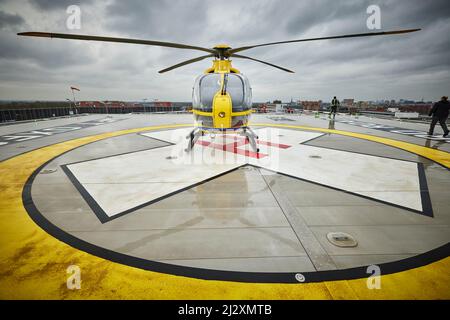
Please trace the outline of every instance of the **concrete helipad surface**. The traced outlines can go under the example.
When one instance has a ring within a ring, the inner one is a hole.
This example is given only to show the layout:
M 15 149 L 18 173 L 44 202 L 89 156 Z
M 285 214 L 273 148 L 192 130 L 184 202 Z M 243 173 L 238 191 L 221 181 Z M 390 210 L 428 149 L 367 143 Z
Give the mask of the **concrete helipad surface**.
M 338 116 L 335 121 L 304 115 L 254 115 L 252 121 L 260 142 L 260 152 L 256 154 L 242 137 L 235 135 L 204 136 L 190 153 L 185 153 L 186 136 L 192 125 L 191 115 L 179 114 L 96 115 L 4 126 L 0 127 L 1 210 L 0 294 L 2 298 L 372 298 L 449 298 L 450 182 L 450 140 L 436 136 L 426 140 L 427 125 L 361 117 Z M 68 290 L 66 268 L 76 264 L 81 270 L 82 286 L 80 290 Z M 345 233 L 357 240 L 357 247 L 340 247 L 329 241 L 326 236 L 331 232 Z M 367 288 L 368 266 L 378 266 L 381 273 L 381 289 Z

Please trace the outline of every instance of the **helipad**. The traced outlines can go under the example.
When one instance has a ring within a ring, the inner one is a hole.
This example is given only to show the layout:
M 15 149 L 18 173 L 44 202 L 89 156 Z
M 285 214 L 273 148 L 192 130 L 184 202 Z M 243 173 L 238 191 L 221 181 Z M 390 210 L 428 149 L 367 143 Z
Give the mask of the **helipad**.
M 1 206 L 0 293 L 2 297 L 31 298 L 267 298 L 449 298 L 450 182 L 450 145 L 446 139 L 426 139 L 419 133 L 426 130 L 426 125 L 384 120 L 338 116 L 335 121 L 303 115 L 257 115 L 253 117 L 253 127 L 259 134 L 260 153 L 254 153 L 243 137 L 232 135 L 204 136 L 190 153 L 185 153 L 186 135 L 192 125 L 190 115 L 162 115 L 140 115 L 90 116 L 0 127 L 1 141 L 10 142 L 0 146 Z M 67 268 L 72 264 L 81 268 L 82 289 L 73 291 L 66 289 Z M 374 291 L 367 287 L 368 266 L 380 267 L 382 288 Z M 350 235 L 356 244 L 340 246 L 330 240 L 330 234 Z

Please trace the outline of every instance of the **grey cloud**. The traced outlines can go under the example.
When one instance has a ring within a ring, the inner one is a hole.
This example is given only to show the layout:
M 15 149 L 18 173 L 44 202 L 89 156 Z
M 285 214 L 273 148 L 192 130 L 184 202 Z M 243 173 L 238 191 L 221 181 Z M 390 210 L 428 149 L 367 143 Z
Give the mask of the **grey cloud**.
M 88 4 L 94 2 L 91 0 L 56 0 L 58 1 L 52 0 L 29 0 L 30 3 L 40 9 L 45 10 L 55 10 L 59 9 L 64 10 L 69 6 L 71 5 L 75 5 Z
M 34 62 L 44 68 L 47 68 L 55 70 L 71 66 L 88 64 L 94 62 L 94 57 L 90 56 L 88 51 L 82 49 L 82 45 L 77 45 L 68 43 L 62 46 L 56 41 L 48 39 L 44 46 L 41 39 L 33 39 L 21 38 L 14 33 L 0 33 L 0 43 L 2 44 L 0 48 L 0 58 L 12 61 L 17 60 L 23 60 L 23 59 Z
M 315 36 L 322 36 L 346 33 L 370 32 L 366 27 L 366 9 L 369 4 L 378 4 L 381 8 L 383 29 L 422 27 L 422 32 L 398 36 L 335 40 L 264 47 L 245 51 L 245 55 L 275 63 L 294 70 L 296 74 L 288 74 L 251 61 L 234 59 L 234 65 L 249 76 L 254 89 L 254 97 L 257 102 L 276 98 L 289 99 L 293 97 L 326 99 L 330 92 L 360 99 L 395 98 L 432 98 L 448 90 L 450 62 L 448 52 L 450 48 L 450 17 L 448 0 L 421 1 L 417 0 L 349 0 L 345 1 L 325 0 L 310 1 L 290 0 L 277 1 L 267 0 L 246 1 L 230 0 L 225 3 L 205 0 L 181 1 L 110 0 L 102 2 L 81 1 L 88 6 L 82 21 L 88 26 L 89 33 L 171 41 L 209 47 L 217 43 L 227 42 L 234 47 L 245 45 Z M 50 99 L 59 95 L 55 88 L 61 83 L 76 83 L 84 88 L 85 98 L 101 98 L 132 99 L 151 97 L 162 99 L 189 100 L 193 78 L 212 63 L 207 60 L 161 75 L 156 70 L 202 54 L 194 51 L 119 44 L 98 44 L 60 40 L 20 38 L 11 33 L 11 25 L 0 31 L 0 87 L 7 82 L 9 86 L 27 84 L 45 92 L 45 83 L 53 89 L 46 91 Z M 73 1 L 54 1 L 34 0 L 22 14 L 21 6 L 26 6 L 27 2 L 13 6 L 17 2 L 9 1 L 5 12 L 18 12 L 31 29 L 36 29 L 32 21 L 49 19 L 49 25 L 59 25 L 58 8 L 63 9 Z M 10 97 L 0 90 L 0 99 Z
M 131 0 L 129 1 L 114 1 L 106 7 L 106 20 L 105 24 L 107 28 L 131 36 L 137 36 L 152 39 L 165 39 L 168 41 L 172 41 L 176 40 L 181 41 L 187 38 L 195 37 L 205 31 L 204 23 L 205 17 L 204 2 L 197 0 L 188 1 L 178 0 L 167 1 L 159 0 L 150 2 L 143 0 Z
M 355 21 L 360 20 L 357 24 L 365 27 L 366 11 L 369 1 L 354 1 L 340 2 L 338 6 L 336 1 L 314 1 L 310 2 L 299 10 L 293 12 L 292 17 L 289 18 L 286 24 L 286 31 L 290 34 L 297 34 L 305 32 L 318 25 L 327 25 L 334 21 L 344 19 L 351 17 Z M 342 30 L 333 30 L 333 34 L 339 31 L 345 31 L 341 29 Z M 344 26 L 348 29 L 348 23 Z
M 2 29 L 8 27 L 16 27 L 24 24 L 26 22 L 25 21 L 20 15 L 16 14 L 10 14 L 3 11 L 0 11 L 0 29 Z
M 449 20 L 450 16 L 450 4 L 448 0 L 435 0 L 431 1 L 409 0 L 388 0 L 385 5 L 381 7 L 383 18 L 382 20 L 389 26 L 413 26 L 425 28 L 431 24 L 437 23 L 442 20 Z

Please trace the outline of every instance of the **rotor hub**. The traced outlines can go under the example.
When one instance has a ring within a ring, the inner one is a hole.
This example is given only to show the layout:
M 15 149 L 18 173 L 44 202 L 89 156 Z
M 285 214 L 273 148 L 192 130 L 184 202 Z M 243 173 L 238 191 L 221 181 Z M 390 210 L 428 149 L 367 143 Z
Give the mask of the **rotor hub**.
M 229 45 L 225 44 L 219 44 L 212 48 L 216 51 L 216 57 L 222 60 L 223 59 L 228 59 L 230 56 L 229 49 L 231 49 L 231 47 Z

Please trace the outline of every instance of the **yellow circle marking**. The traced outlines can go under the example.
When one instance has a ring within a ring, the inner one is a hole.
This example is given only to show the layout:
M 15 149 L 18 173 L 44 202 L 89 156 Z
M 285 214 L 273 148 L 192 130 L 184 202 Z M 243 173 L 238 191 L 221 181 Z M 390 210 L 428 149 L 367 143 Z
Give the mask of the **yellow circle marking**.
M 157 126 L 125 130 L 76 139 L 41 148 L 0 162 L 0 299 L 450 299 L 450 258 L 446 258 L 422 267 L 387 275 L 381 275 L 381 290 L 368 290 L 366 283 L 367 279 L 328 281 L 316 283 L 282 284 L 244 283 L 221 281 L 201 280 L 143 270 L 109 261 L 76 249 L 49 235 L 33 222 L 27 213 L 22 203 L 22 190 L 28 178 L 41 165 L 65 152 L 89 143 L 116 136 L 152 130 L 172 129 L 193 126 L 189 124 Z M 450 163 L 449 153 L 391 139 L 344 131 L 290 125 L 258 124 L 259 125 L 316 131 L 343 135 L 378 142 L 418 154 L 448 167 Z M 66 270 L 69 265 L 78 265 L 81 270 L 81 290 L 68 290 L 66 284 L 68 276 Z

